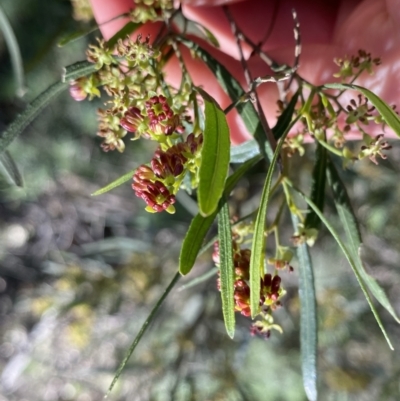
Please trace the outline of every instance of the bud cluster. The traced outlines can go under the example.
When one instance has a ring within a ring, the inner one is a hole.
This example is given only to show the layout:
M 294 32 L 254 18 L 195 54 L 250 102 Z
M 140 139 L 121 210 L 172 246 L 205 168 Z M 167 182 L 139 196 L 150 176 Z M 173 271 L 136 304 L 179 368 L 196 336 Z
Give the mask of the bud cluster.
M 259 298 L 260 312 L 258 316 L 260 319 L 253 324 L 251 330 L 251 334 L 260 334 L 268 338 L 272 328 L 281 331 L 279 326 L 273 324 L 272 312 L 276 310 L 281 304 L 280 299 L 285 295 L 285 291 L 281 285 L 281 278 L 275 270 L 274 274 L 266 273 L 260 280 L 260 293 Z M 251 316 L 250 301 L 250 288 L 249 284 L 250 274 L 250 267 L 251 249 L 241 249 L 240 244 L 241 240 L 236 240 L 244 237 L 238 236 L 233 230 L 233 237 L 232 241 L 233 249 L 233 258 L 235 278 L 234 281 L 234 291 L 235 311 L 247 317 Z M 288 267 L 289 272 L 293 270 L 289 264 L 291 257 L 288 252 L 284 255 L 288 261 L 279 260 L 273 263 L 276 266 L 281 270 Z M 213 260 L 216 266 L 219 266 L 220 261 L 219 256 L 219 242 L 214 242 Z M 217 286 L 220 290 L 220 277 L 217 280 Z

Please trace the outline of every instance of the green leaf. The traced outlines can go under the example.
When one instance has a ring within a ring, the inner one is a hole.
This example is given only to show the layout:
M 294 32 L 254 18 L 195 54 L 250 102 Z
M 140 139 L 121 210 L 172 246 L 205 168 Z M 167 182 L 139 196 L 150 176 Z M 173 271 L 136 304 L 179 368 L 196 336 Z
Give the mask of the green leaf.
M 217 214 L 216 210 L 212 215 L 205 217 L 199 214 L 198 214 L 193 218 L 182 244 L 179 261 L 179 269 L 181 274 L 184 275 L 188 274 L 192 268 L 200 251 L 203 241 Z M 262 159 L 262 156 L 257 155 L 240 166 L 226 181 L 224 195 L 228 197 L 233 189 L 246 172 Z
M 89 75 L 97 71 L 96 70 L 95 64 L 89 62 L 85 60 L 83 61 L 77 62 L 71 65 L 64 68 L 64 71 L 62 77 L 62 82 L 69 82 L 69 81 L 77 79 L 81 77 Z
M 69 80 L 87 75 L 95 71 L 94 65 L 85 61 L 76 63 L 70 66 L 66 67 L 61 82 L 58 82 L 52 85 L 29 104 L 22 113 L 18 115 L 16 119 L 1 133 L 0 142 L 0 154 L 5 151 L 10 144 L 17 136 L 21 134 L 24 130 L 40 113 L 53 99 L 69 86 Z
M 235 79 L 225 67 L 197 44 L 190 40 L 185 38 L 179 37 L 178 39 L 206 64 L 214 74 L 222 88 L 234 103 L 241 98 L 245 93 L 239 82 Z M 260 122 L 259 117 L 254 107 L 251 102 L 247 102 L 243 103 L 238 103 L 236 108 L 244 123 L 249 133 L 254 136 L 262 150 L 268 157 L 271 160 L 273 156 L 273 152 L 269 143 L 267 142 L 265 133 Z
M 282 113 L 279 117 L 276 124 L 272 129 L 272 131 L 276 140 L 280 139 L 290 124 L 292 120 L 295 109 L 300 92 L 300 89 L 298 89 L 291 99 L 289 103 Z
M 26 93 L 25 82 L 23 64 L 20 49 L 16 38 L 12 28 L 9 22 L 7 17 L 0 6 L 0 30 L 3 34 L 5 42 L 7 46 L 10 55 L 12 67 L 16 82 L 17 90 L 16 89 L 17 96 L 21 97 Z
M 316 155 L 316 162 L 313 170 L 312 179 L 311 199 L 317 206 L 322 212 L 324 208 L 325 198 L 326 173 L 327 157 L 327 149 L 318 143 L 317 142 Z M 310 207 L 305 221 L 305 228 L 313 228 L 318 230 L 320 225 L 320 220 L 313 210 Z
M 399 318 L 391 304 L 386 294 L 374 278 L 369 275 L 366 271 L 359 253 L 362 242 L 362 238 L 357 221 L 344 185 L 332 161 L 329 161 L 328 166 L 328 176 L 329 184 L 333 192 L 335 205 L 338 212 L 339 218 L 341 223 L 344 228 L 347 239 L 348 247 L 360 275 L 373 295 L 378 301 L 392 316 L 399 324 L 400 322 Z
M 74 32 L 68 34 L 62 37 L 57 43 L 58 47 L 62 47 L 66 45 L 76 41 L 100 29 L 98 25 L 92 25 L 84 29 L 78 30 Z
M 132 180 L 133 174 L 135 173 L 136 169 L 134 169 L 125 174 L 107 185 L 98 190 L 91 194 L 91 196 L 97 196 L 106 193 L 130 180 Z
M 199 170 L 198 199 L 200 213 L 204 216 L 208 216 L 214 213 L 222 196 L 226 179 L 228 174 L 230 153 L 230 140 L 229 129 L 224 112 L 220 108 L 214 99 L 200 88 L 196 88 L 203 98 L 205 106 L 205 126 L 203 134 L 204 139 L 201 152 L 201 164 Z
M 306 394 L 309 401 L 317 401 L 317 334 L 318 330 L 317 319 L 316 295 L 315 290 L 313 268 L 308 246 L 305 243 L 298 246 L 296 250 L 299 266 L 299 284 L 300 314 L 300 343 L 303 383 Z M 291 216 L 295 231 L 299 223 L 298 217 L 292 213 Z
M 242 163 L 250 159 L 256 155 L 260 154 L 260 149 L 258 144 L 253 138 L 239 145 L 235 146 L 231 146 L 230 153 L 230 163 Z
M 220 45 L 216 37 L 215 36 L 209 29 L 202 25 L 197 22 L 194 22 L 199 29 L 199 30 L 203 32 L 206 39 L 214 46 L 218 48 L 220 47 Z
M 371 298 L 368 292 L 363 278 L 355 261 L 355 259 L 350 251 L 349 251 L 332 225 L 325 217 L 315 204 L 306 195 L 296 188 L 288 181 L 288 183 L 307 203 L 314 211 L 319 217 L 323 223 L 329 231 L 338 244 L 348 261 L 354 273 L 359 284 L 368 303 L 377 323 L 381 330 L 391 350 L 394 349 L 384 327 L 376 309 L 372 302 Z
M 281 151 L 284 141 L 290 130 L 300 117 L 298 115 L 290 124 L 282 136 L 276 148 L 268 170 L 261 198 L 258 212 L 255 223 L 254 233 L 250 261 L 250 280 L 249 284 L 250 288 L 250 299 L 251 315 L 253 319 L 259 312 L 260 286 L 260 278 L 264 273 L 265 228 L 266 216 L 268 203 L 269 201 L 273 172 Z
M 108 49 L 112 49 L 117 43 L 119 39 L 124 39 L 129 35 L 131 34 L 142 25 L 141 23 L 137 23 L 130 21 L 120 30 L 115 34 L 106 42 L 106 46 Z
M 46 91 L 42 93 L 32 102 L 25 109 L 2 133 L 0 139 L 0 154 L 4 152 L 10 144 L 39 114 L 55 97 L 68 87 L 68 83 L 58 82 L 49 87 Z
M 330 84 L 324 84 L 322 88 L 343 90 L 350 89 L 356 90 L 360 92 L 369 99 L 369 100 L 375 107 L 385 121 L 392 130 L 400 137 L 400 118 L 389 105 L 378 96 L 369 90 L 363 87 L 356 85 L 352 84 L 336 83 Z
M 228 203 L 224 202 L 218 214 L 218 226 L 219 248 L 220 270 L 220 288 L 222 304 L 222 308 L 226 331 L 229 336 L 233 339 L 235 330 L 235 314 L 234 291 L 234 266 L 233 259 L 232 236 L 229 215 L 229 208 Z
M 9 177 L 14 185 L 18 186 L 19 187 L 23 187 L 23 179 L 21 174 L 15 162 L 10 153 L 6 150 L 3 154 L 0 155 L 0 162 L 2 165 L 6 173 Z
M 136 337 L 132 343 L 119 367 L 109 387 L 107 392 L 106 397 L 109 395 L 120 376 L 136 347 L 150 324 L 154 319 L 157 312 L 166 298 L 180 278 L 180 274 L 177 272 L 160 298 L 143 324 L 139 332 Z

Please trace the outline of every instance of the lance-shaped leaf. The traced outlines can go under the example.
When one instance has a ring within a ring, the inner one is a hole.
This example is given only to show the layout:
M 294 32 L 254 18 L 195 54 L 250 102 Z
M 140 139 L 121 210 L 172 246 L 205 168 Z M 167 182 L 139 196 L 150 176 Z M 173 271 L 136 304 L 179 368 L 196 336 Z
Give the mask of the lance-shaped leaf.
M 320 210 L 323 211 L 325 199 L 326 172 L 327 158 L 327 149 L 318 143 L 317 142 L 316 155 L 316 160 L 313 171 L 312 175 L 312 179 L 311 198 Z M 312 228 L 318 230 L 320 225 L 320 220 L 313 210 L 310 207 L 305 221 L 305 228 Z
M 90 34 L 99 30 L 99 26 L 96 24 L 94 24 L 83 29 L 75 31 L 76 32 L 69 33 L 62 37 L 57 43 L 58 47 L 62 47 L 66 45 L 74 42 Z
M 309 401 L 317 401 L 317 334 L 318 330 L 317 323 L 316 297 L 312 262 L 307 243 L 303 243 L 296 248 L 296 252 L 299 264 L 299 296 L 301 308 L 300 309 L 300 339 L 301 359 L 303 383 L 306 394 Z M 292 213 L 291 216 L 295 231 L 298 227 L 299 221 L 298 216 Z
M 378 301 L 393 317 L 399 324 L 400 321 L 386 294 L 374 278 L 369 275 L 366 271 L 359 253 L 362 243 L 362 239 L 356 217 L 354 213 L 344 185 L 332 161 L 329 161 L 328 166 L 328 180 L 334 196 L 334 200 L 340 221 L 345 231 L 349 251 L 355 263 L 355 265 L 360 275 L 373 295 Z
M 0 162 L 6 173 L 14 185 L 18 186 L 19 187 L 23 187 L 23 179 L 17 165 L 9 152 L 6 150 L 5 152 L 0 155 Z
M 179 269 L 181 274 L 184 275 L 188 274 L 191 270 L 202 246 L 205 237 L 217 214 L 216 210 L 211 216 L 203 217 L 199 212 L 192 220 L 182 244 L 179 261 Z M 233 189 L 246 172 L 262 159 L 262 156 L 258 155 L 243 164 L 227 179 L 223 195 L 228 196 Z
M 68 83 L 58 82 L 49 87 L 46 91 L 41 94 L 32 102 L 24 110 L 1 134 L 0 139 L 0 154 L 3 153 L 10 144 L 39 114 L 55 97 L 68 87 Z
M 276 140 L 280 139 L 285 132 L 287 128 L 291 123 L 297 102 L 300 93 L 300 89 L 295 92 L 295 93 L 292 97 L 289 103 L 282 113 L 279 117 L 276 124 L 272 129 L 272 131 Z
M 390 128 L 400 137 L 400 118 L 389 105 L 378 96 L 369 90 L 363 87 L 356 85 L 352 84 L 336 83 L 326 84 L 321 88 L 344 90 L 349 89 L 357 90 L 369 99 L 369 100 L 375 107 Z
M 135 170 L 132 170 L 115 180 L 91 194 L 91 196 L 97 196 L 106 193 L 130 180 L 132 180 L 133 175 L 137 169 L 133 169 Z
M 318 215 L 322 222 L 331 234 L 338 244 L 349 263 L 353 271 L 367 301 L 378 325 L 380 328 L 391 350 L 393 350 L 393 347 L 384 327 L 377 311 L 368 292 L 363 278 L 359 271 L 359 269 L 352 254 L 347 248 L 336 231 L 332 225 L 314 203 L 303 193 L 298 189 L 293 186 L 290 182 L 288 182 L 292 187 L 307 203 L 314 211 Z
M 231 159 L 231 163 L 241 163 L 246 161 L 256 155 L 260 153 L 260 147 L 255 139 L 251 139 L 239 145 L 231 147 L 230 155 Z M 299 91 L 297 91 L 290 101 L 288 105 L 279 117 L 276 124 L 272 129 L 274 137 L 278 140 L 284 133 L 291 122 L 299 94 Z
M 234 282 L 234 267 L 233 260 L 232 235 L 229 217 L 229 205 L 224 201 L 218 214 L 218 229 L 219 251 L 220 273 L 220 288 L 222 304 L 222 308 L 225 326 L 228 335 L 232 338 L 234 337 L 235 325 Z
M 77 79 L 81 77 L 89 75 L 93 73 L 97 70 L 94 63 L 91 63 L 85 60 L 83 61 L 77 62 L 71 65 L 64 68 L 64 71 L 62 77 L 62 81 L 65 82 L 69 82 L 69 81 Z
M 1 6 L 0 9 L 0 30 L 2 33 L 10 55 L 12 67 L 16 82 L 17 90 L 17 95 L 21 97 L 25 94 L 26 89 L 25 86 L 25 82 L 23 64 L 20 50 L 17 39 L 5 13 L 3 11 Z
M 129 360 L 136 347 L 139 343 L 151 322 L 153 321 L 156 314 L 159 309 L 166 298 L 180 278 L 181 277 L 179 273 L 176 273 L 170 283 L 164 291 L 162 295 L 143 324 L 139 332 L 132 343 L 125 356 L 118 368 L 116 373 L 108 389 L 106 396 L 107 397 L 112 390 L 119 378 L 122 372 Z
M 250 299 L 251 315 L 253 319 L 259 312 L 260 288 L 260 279 L 264 272 L 265 228 L 267 208 L 269 200 L 273 173 L 281 150 L 285 139 L 289 132 L 291 127 L 297 122 L 300 117 L 299 116 L 291 122 L 282 136 L 276 148 L 268 170 L 261 197 L 258 213 L 256 218 L 252 246 L 250 262 Z
M 201 164 L 199 170 L 198 199 L 200 213 L 204 216 L 208 216 L 214 213 L 222 196 L 229 167 L 230 153 L 230 140 L 229 129 L 224 112 L 220 108 L 215 100 L 200 88 L 196 88 L 203 98 L 205 106 L 205 125 L 203 135 L 204 138 L 201 153 Z

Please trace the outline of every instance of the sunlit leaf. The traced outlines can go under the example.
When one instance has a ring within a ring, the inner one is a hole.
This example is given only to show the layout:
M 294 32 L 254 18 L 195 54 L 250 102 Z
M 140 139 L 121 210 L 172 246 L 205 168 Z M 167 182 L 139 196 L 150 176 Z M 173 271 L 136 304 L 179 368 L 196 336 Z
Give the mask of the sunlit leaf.
M 182 244 L 179 261 L 179 269 L 181 274 L 184 275 L 188 274 L 191 270 L 195 262 L 203 243 L 205 237 L 217 214 L 216 210 L 211 216 L 204 217 L 198 213 L 192 220 Z M 248 171 L 258 162 L 262 159 L 262 156 L 258 155 L 240 166 L 226 181 L 224 192 L 224 196 L 229 196 L 230 193 L 244 174 Z
M 135 173 L 136 169 L 134 169 L 125 174 L 112 182 L 103 187 L 91 194 L 91 196 L 97 196 L 106 193 L 130 180 L 132 180 L 133 174 Z
M 360 256 L 360 248 L 362 244 L 362 239 L 355 214 L 351 206 L 350 200 L 347 194 L 346 189 L 332 161 L 329 161 L 328 166 L 328 176 L 329 184 L 333 192 L 335 205 L 339 216 L 340 221 L 345 231 L 349 251 L 351 254 L 360 275 L 371 292 L 380 303 L 393 317 L 399 324 L 400 321 L 386 294 L 374 278 L 369 275 L 366 271 Z
M 363 278 L 359 271 L 357 264 L 362 262 L 355 262 L 355 258 L 347 248 L 336 231 L 332 225 L 314 203 L 306 195 L 289 183 L 292 187 L 307 203 L 314 211 L 319 217 L 325 226 L 329 231 L 338 244 L 349 263 L 353 271 L 367 301 L 378 325 L 380 328 L 391 350 L 393 350 L 393 347 L 384 327 L 377 311 L 374 305 L 368 292 Z
M 107 392 L 106 397 L 109 395 L 120 376 L 122 372 L 129 360 L 136 347 L 139 343 L 151 322 L 153 321 L 156 314 L 160 307 L 181 276 L 177 272 L 168 286 L 164 291 L 162 295 L 143 324 L 139 332 L 132 343 L 119 367 L 109 387 Z
M 313 171 L 312 176 L 312 180 L 311 199 L 317 206 L 322 212 L 324 208 L 325 198 L 326 170 L 327 160 L 327 149 L 318 143 L 317 142 L 316 155 L 316 160 Z M 313 210 L 310 207 L 304 224 L 306 228 L 312 228 L 318 230 L 320 225 L 320 220 Z
M 222 309 L 226 331 L 229 336 L 233 339 L 235 330 L 234 278 L 233 248 L 232 247 L 232 234 L 229 216 L 229 208 L 228 203 L 224 202 L 218 214 L 218 231 L 219 249 L 220 271 L 220 288 L 222 304 Z
M 25 82 L 23 64 L 20 49 L 16 38 L 12 28 L 3 10 L 0 5 L 0 30 L 2 33 L 10 55 L 12 67 L 16 82 L 17 89 L 16 92 L 18 96 L 22 97 L 26 93 Z
M 316 304 L 316 297 L 314 281 L 313 267 L 308 245 L 304 243 L 295 248 L 299 265 L 299 287 L 300 311 L 300 339 L 301 359 L 303 383 L 306 394 L 309 401 L 317 401 L 317 336 L 318 330 Z M 291 215 L 294 228 L 297 229 L 299 222 L 298 217 L 292 213 Z
M 322 88 L 343 90 L 350 89 L 357 90 L 369 99 L 369 100 L 375 107 L 390 128 L 400 137 L 400 118 L 389 105 L 378 96 L 369 90 L 363 87 L 357 85 L 351 84 L 339 83 L 325 84 Z
M 260 202 L 259 210 L 256 218 L 251 252 L 250 265 L 250 299 L 251 315 L 253 319 L 259 312 L 260 286 L 260 277 L 264 274 L 265 244 L 265 228 L 267 208 L 269 200 L 273 173 L 285 139 L 289 132 L 291 127 L 297 122 L 300 117 L 299 116 L 291 122 L 278 143 L 269 167 L 263 189 Z
M 196 88 L 203 98 L 205 106 L 205 126 L 203 134 L 204 139 L 201 152 L 201 164 L 199 170 L 198 199 L 200 213 L 204 216 L 208 216 L 215 212 L 223 193 L 226 179 L 228 173 L 230 153 L 230 140 L 229 129 L 224 112 L 219 107 L 215 100 L 200 88 Z

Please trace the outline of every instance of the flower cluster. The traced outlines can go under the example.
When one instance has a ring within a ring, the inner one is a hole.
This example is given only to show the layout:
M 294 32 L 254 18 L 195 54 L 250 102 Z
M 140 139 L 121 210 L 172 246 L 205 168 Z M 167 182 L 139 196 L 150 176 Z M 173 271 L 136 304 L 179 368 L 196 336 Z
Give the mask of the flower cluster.
M 259 319 L 251 326 L 251 334 L 260 334 L 268 339 L 271 329 L 281 330 L 279 326 L 273 323 L 272 312 L 278 308 L 281 304 L 280 299 L 285 295 L 285 291 L 281 285 L 281 277 L 275 272 L 274 274 L 266 273 L 260 280 L 260 289 L 259 302 L 260 308 Z M 233 248 L 233 259 L 235 276 L 234 287 L 234 291 L 235 311 L 247 317 L 251 316 L 250 303 L 250 288 L 249 284 L 250 274 L 249 270 L 250 266 L 251 250 L 241 248 L 237 239 L 238 237 L 234 231 L 232 240 Z M 288 268 L 290 272 L 293 270 L 289 265 L 290 258 L 289 252 L 284 256 L 288 259 L 285 261 L 281 260 L 275 264 L 281 269 Z M 213 260 L 216 266 L 219 266 L 219 243 L 215 241 L 214 245 Z M 220 289 L 220 277 L 217 281 L 218 289 Z
M 366 52 L 365 50 L 359 49 L 357 56 L 345 57 L 344 59 L 340 58 L 335 58 L 334 61 L 340 68 L 340 71 L 333 76 L 345 80 L 351 77 L 358 76 L 361 72 L 365 70 L 372 75 L 373 71 L 373 66 L 377 66 L 381 64 L 381 58 L 372 58 L 371 54 Z
M 147 205 L 146 210 L 152 213 L 166 211 L 170 213 L 174 213 L 175 209 L 173 205 L 175 202 L 175 196 L 179 189 L 183 179 L 186 173 L 194 171 L 193 166 L 197 164 L 195 159 L 198 159 L 203 139 L 202 134 L 195 136 L 192 132 L 187 138 L 185 142 L 179 142 L 164 151 L 159 148 L 155 153 L 149 165 L 141 165 L 134 174 L 132 187 L 136 195 L 145 201 Z

